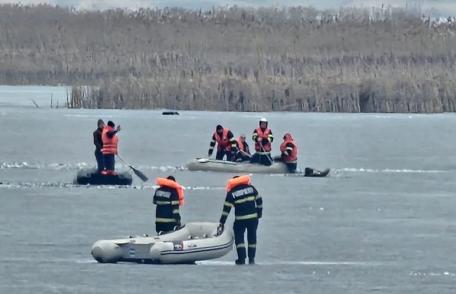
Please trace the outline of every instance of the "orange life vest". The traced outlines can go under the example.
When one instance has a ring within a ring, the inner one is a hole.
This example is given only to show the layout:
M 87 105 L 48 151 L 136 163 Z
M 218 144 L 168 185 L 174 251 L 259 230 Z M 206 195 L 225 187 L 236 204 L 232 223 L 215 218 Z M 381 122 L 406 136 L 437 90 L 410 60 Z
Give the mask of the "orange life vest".
M 268 128 L 267 128 L 263 131 L 259 126 L 256 130 L 257 132 L 258 138 L 264 139 L 268 139 L 268 143 L 263 145 L 261 141 L 260 142 L 256 141 L 255 144 L 255 150 L 258 152 L 270 152 L 271 150 L 271 143 L 269 140 L 269 135 L 271 134 L 271 130 Z
M 238 138 L 236 139 L 238 147 L 238 148 L 240 151 L 247 152 L 245 146 L 245 144 L 240 140 L 242 139 Z
M 243 175 L 236 178 L 233 178 L 228 181 L 227 184 L 226 188 L 227 192 L 231 191 L 234 188 L 242 184 L 246 185 L 250 185 L 251 181 L 251 179 L 249 175 Z
M 222 150 L 231 151 L 231 147 L 230 140 L 228 137 L 229 129 L 225 128 L 223 128 L 223 131 L 222 136 L 218 136 L 220 135 L 216 132 L 214 134 L 217 144 L 217 150 Z
M 183 206 L 185 202 L 184 195 L 183 187 L 178 183 L 174 181 L 169 179 L 163 178 L 158 177 L 156 180 L 156 184 L 161 187 L 162 186 L 168 187 L 176 190 L 178 194 L 179 200 L 179 206 Z
M 111 138 L 108 137 L 108 132 L 113 131 L 113 128 L 109 126 L 105 126 L 105 127 L 102 132 L 102 140 L 103 144 L 102 153 L 106 155 L 111 154 L 117 154 L 118 152 L 118 139 L 117 135 L 115 135 Z
M 297 156 L 298 150 L 297 146 L 292 137 L 291 134 L 288 133 L 284 135 L 284 141 L 280 146 L 280 151 L 284 154 L 287 148 L 287 145 L 290 144 L 294 147 L 293 148 L 290 155 L 283 155 L 283 157 L 282 157 L 284 162 L 292 163 L 297 161 Z

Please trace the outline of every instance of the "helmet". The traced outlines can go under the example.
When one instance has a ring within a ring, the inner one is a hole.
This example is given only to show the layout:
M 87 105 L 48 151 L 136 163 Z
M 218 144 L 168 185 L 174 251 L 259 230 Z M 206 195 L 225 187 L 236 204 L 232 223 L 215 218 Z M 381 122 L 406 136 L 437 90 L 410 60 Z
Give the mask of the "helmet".
M 266 122 L 267 123 L 268 122 L 266 118 L 262 117 L 264 118 L 262 118 L 258 121 L 261 123 L 262 122 Z

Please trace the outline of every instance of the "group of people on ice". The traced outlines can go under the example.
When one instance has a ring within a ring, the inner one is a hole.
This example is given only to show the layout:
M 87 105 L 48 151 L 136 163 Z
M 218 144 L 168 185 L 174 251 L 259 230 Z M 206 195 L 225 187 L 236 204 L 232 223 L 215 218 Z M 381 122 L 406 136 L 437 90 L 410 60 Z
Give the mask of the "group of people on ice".
M 218 230 L 222 230 L 232 207 L 234 207 L 235 220 L 233 226 L 236 247 L 238 258 L 235 264 L 245 264 L 248 256 L 248 264 L 255 264 L 258 220 L 262 217 L 263 201 L 256 188 L 252 186 L 250 176 L 246 175 L 234 177 L 228 181 L 226 189 L 227 193 L 224 202 Z M 231 161 L 248 161 L 269 166 L 273 164 L 273 160 L 285 162 L 290 172 L 295 172 L 297 163 L 297 146 L 290 133 L 285 134 L 280 149 L 281 153 L 280 157 L 272 159 L 271 155 L 273 135 L 266 119 L 262 118 L 259 122 L 259 127 L 254 130 L 252 136 L 255 146 L 255 152 L 252 156 L 244 134 L 236 139 L 230 130 L 220 125 L 217 126 L 212 138 L 208 155 L 211 156 L 216 145 L 217 145 L 216 159 L 221 160 L 225 157 Z M 156 232 L 160 234 L 181 228 L 181 217 L 178 208 L 184 204 L 184 189 L 172 175 L 166 178 L 157 178 L 156 183 L 158 187 L 155 192 L 153 202 L 156 206 Z M 97 161 L 97 172 L 106 175 L 115 175 L 115 157 L 117 153 L 119 140 L 116 134 L 121 130 L 120 126 L 116 126 L 111 120 L 105 125 L 104 121 L 100 119 L 97 124 L 98 128 L 94 131 L 93 136 L 95 148 L 95 157 Z M 244 235 L 247 230 L 247 250 L 244 241 Z
M 218 124 L 215 131 L 212 136 L 208 156 L 211 157 L 217 144 L 216 160 L 226 160 L 235 162 L 250 161 L 250 163 L 256 163 L 268 166 L 272 165 L 274 161 L 282 161 L 287 165 L 289 172 L 295 172 L 297 167 L 297 161 L 298 147 L 291 134 L 287 132 L 283 137 L 283 141 L 280 147 L 281 156 L 273 158 L 271 155 L 273 138 L 272 130 L 268 126 L 268 122 L 266 118 L 261 118 L 259 122 L 259 126 L 253 131 L 252 138 L 255 148 L 255 152 L 252 156 L 250 152 L 248 143 L 246 141 L 246 137 L 243 133 L 236 139 L 231 130 Z

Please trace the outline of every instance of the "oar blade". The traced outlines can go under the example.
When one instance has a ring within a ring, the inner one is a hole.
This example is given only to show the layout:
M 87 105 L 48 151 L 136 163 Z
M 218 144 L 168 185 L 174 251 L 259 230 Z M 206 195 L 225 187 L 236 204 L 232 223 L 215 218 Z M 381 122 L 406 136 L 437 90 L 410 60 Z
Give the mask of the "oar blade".
M 133 171 L 141 180 L 145 182 L 148 181 L 148 178 L 145 174 L 131 166 L 130 167 Z

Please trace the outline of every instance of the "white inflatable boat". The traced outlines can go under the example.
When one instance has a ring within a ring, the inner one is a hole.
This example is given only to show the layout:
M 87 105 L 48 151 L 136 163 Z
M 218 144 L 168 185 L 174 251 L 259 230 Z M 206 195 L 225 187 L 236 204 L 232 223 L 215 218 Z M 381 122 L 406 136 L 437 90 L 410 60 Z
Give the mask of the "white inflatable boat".
M 176 231 L 152 237 L 131 237 L 126 239 L 110 240 L 99 240 L 93 244 L 91 254 L 100 263 L 130 262 L 143 263 L 168 264 L 190 264 L 196 261 L 213 259 L 221 257 L 225 255 L 232 249 L 234 240 L 232 231 L 228 228 L 219 234 L 217 234 L 217 229 L 218 223 L 198 222 L 186 224 L 184 227 Z
M 278 173 L 288 173 L 288 170 L 286 166 L 283 162 L 275 162 L 270 166 L 259 164 L 253 164 L 249 162 L 235 162 L 220 160 L 215 160 L 204 158 L 197 158 L 187 163 L 186 167 L 191 171 L 208 171 L 221 172 L 244 173 L 267 173 L 271 174 Z
M 258 164 L 253 164 L 249 162 L 235 162 L 220 160 L 215 160 L 204 158 L 197 158 L 187 163 L 186 167 L 191 171 L 211 171 L 216 172 L 239 173 L 252 173 L 275 174 L 287 174 L 295 176 L 314 177 L 326 177 L 329 173 L 331 169 L 326 169 L 322 171 L 313 168 L 307 167 L 302 171 L 298 170 L 295 174 L 289 172 L 285 163 L 276 160 L 271 166 L 269 166 Z

